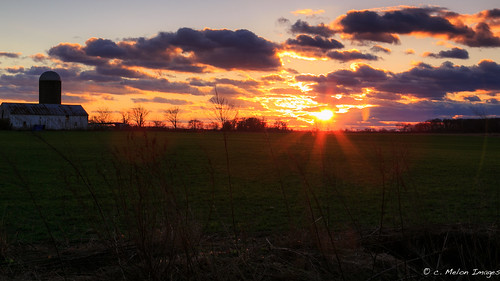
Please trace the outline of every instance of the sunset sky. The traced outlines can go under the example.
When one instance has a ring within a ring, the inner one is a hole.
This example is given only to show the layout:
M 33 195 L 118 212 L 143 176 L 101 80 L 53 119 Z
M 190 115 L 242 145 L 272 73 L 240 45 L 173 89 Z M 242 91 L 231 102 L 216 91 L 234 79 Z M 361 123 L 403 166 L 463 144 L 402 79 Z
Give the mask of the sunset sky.
M 219 94 L 231 100 L 238 108 L 240 117 L 262 117 L 272 123 L 276 120 L 286 121 L 294 129 L 309 129 L 319 125 L 331 129 L 391 126 L 401 122 L 416 122 L 435 118 L 500 117 L 500 6 L 497 0 L 455 1 L 326 1 L 322 0 L 302 1 L 269 0 L 239 1 L 157 1 L 147 0 L 126 2 L 113 0 L 101 1 L 43 1 L 21 0 L 3 2 L 0 12 L 1 35 L 0 52 L 0 102 L 38 102 L 38 75 L 47 70 L 55 70 L 63 79 L 63 104 L 82 104 L 91 117 L 97 110 L 106 108 L 114 112 L 115 119 L 119 120 L 119 112 L 140 105 L 150 110 L 149 120 L 166 120 L 163 111 L 178 105 L 181 109 L 180 119 L 183 123 L 196 118 L 210 123 L 209 102 L 216 86 Z M 318 122 L 318 113 L 326 109 L 334 112 L 332 120 Z

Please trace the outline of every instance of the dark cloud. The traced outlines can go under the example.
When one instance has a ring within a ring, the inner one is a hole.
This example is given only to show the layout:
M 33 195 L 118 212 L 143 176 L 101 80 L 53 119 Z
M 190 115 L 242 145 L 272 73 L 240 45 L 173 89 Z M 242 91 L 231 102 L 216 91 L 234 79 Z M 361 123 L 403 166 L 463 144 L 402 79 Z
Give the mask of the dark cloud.
M 216 46 L 205 51 L 195 53 L 199 62 L 226 69 L 266 70 L 276 70 L 281 66 L 281 62 L 277 54 L 277 45 L 260 37 L 258 37 L 253 33 L 247 30 L 239 30 L 235 31 L 223 30 L 206 30 L 202 30 L 202 34 Z
M 21 66 L 19 67 L 10 67 L 6 69 L 8 73 L 14 73 L 12 74 L 19 73 L 23 73 L 25 70 L 25 68 Z
M 90 70 L 92 71 L 83 71 L 79 74 L 78 78 L 81 80 L 86 81 L 92 81 L 104 83 L 105 82 L 118 82 L 122 80 L 122 78 L 117 76 L 112 76 L 99 74 L 94 70 Z
M 467 96 L 463 98 L 466 100 L 472 102 L 478 102 L 482 100 L 477 96 L 473 95 L 474 96 Z
M 132 101 L 135 103 L 163 103 L 175 105 L 186 105 L 191 104 L 193 103 L 185 100 L 173 99 L 169 99 L 161 97 L 155 97 L 150 99 L 144 98 L 132 98 Z
M 322 37 L 317 35 L 313 37 L 308 35 L 300 34 L 302 35 L 298 35 L 295 39 L 288 39 L 286 42 L 287 45 L 294 45 L 306 47 L 311 47 L 318 48 L 324 50 L 339 49 L 344 48 L 344 45 L 338 41 L 334 39 L 326 39 Z
M 103 64 L 104 65 L 100 65 L 96 66 L 95 70 L 97 74 L 108 76 L 113 76 L 131 78 L 147 78 L 148 76 L 138 71 L 132 70 L 122 66 L 121 65 Z
M 335 30 L 328 26 L 322 23 L 318 25 L 315 26 L 311 25 L 307 22 L 303 21 L 299 19 L 295 23 L 291 25 L 290 30 L 291 34 L 302 34 L 317 35 L 325 37 L 329 37 L 333 36 L 336 32 Z
M 346 94 L 354 93 L 357 94 L 362 93 L 362 89 L 366 87 L 372 87 L 378 84 L 382 83 L 390 78 L 392 74 L 379 69 L 375 69 L 368 65 L 364 64 L 359 64 L 356 70 L 338 70 L 325 75 L 316 76 L 314 75 L 299 75 L 294 78 L 299 82 L 314 82 L 318 83 L 312 87 L 315 93 L 323 95 L 331 95 L 339 93 Z
M 108 64 L 111 59 L 120 60 L 123 66 L 137 66 L 149 68 L 199 73 L 205 71 L 207 66 L 211 66 L 226 69 L 259 70 L 276 70 L 282 65 L 276 52 L 278 45 L 262 38 L 247 30 L 221 30 L 205 29 L 200 31 L 188 28 L 182 28 L 175 32 L 161 32 L 151 38 L 132 38 L 116 43 L 110 40 L 93 38 L 86 41 L 85 46 L 76 44 L 62 43 L 52 48 L 48 52 L 50 56 L 56 57 L 66 62 L 74 62 L 94 66 L 100 66 Z
M 344 62 L 355 60 L 377 60 L 380 58 L 376 56 L 371 54 L 364 54 L 357 50 L 350 50 L 348 51 L 331 51 L 326 54 L 327 57 Z
M 80 104 L 85 103 L 90 101 L 90 99 L 84 96 L 76 95 L 70 95 L 64 94 L 63 93 L 62 98 L 63 103 L 67 103 Z
M 362 33 L 357 33 L 351 34 L 351 38 L 352 40 L 363 41 L 372 41 L 385 43 L 396 44 L 400 44 L 400 38 L 396 35 L 390 33 L 380 32 L 375 33 L 365 32 L 360 32 Z
M 19 58 L 21 54 L 20 53 L 4 52 L 0 52 L 0 57 L 15 58 Z
M 382 121 L 413 122 L 418 122 L 435 118 L 452 118 L 455 116 L 463 116 L 476 117 L 476 108 L 469 103 L 443 100 L 444 101 L 422 101 L 414 103 L 406 104 L 393 101 L 385 101 L 381 103 L 376 107 L 370 108 L 370 117 L 375 120 Z M 496 104 L 486 104 L 483 109 L 490 115 L 500 115 L 500 105 Z
M 279 75 L 275 74 L 271 74 L 271 75 L 264 76 L 261 78 L 263 81 L 276 82 L 282 82 L 286 80 L 286 79 Z
M 407 34 L 418 31 L 437 33 L 451 33 L 460 34 L 465 31 L 458 29 L 446 19 L 432 14 L 442 9 L 438 8 L 404 8 L 400 10 L 388 11 L 381 14 L 373 11 L 352 11 L 347 13 L 340 21 L 344 33 L 386 33 Z
M 499 77 L 500 73 L 500 66 L 494 62 L 490 61 L 482 61 L 476 66 L 467 67 L 465 66 L 455 66 L 450 62 L 446 62 L 438 67 L 430 67 L 427 65 L 420 65 L 411 69 L 408 71 L 396 74 L 389 80 L 376 86 L 379 91 L 402 94 L 410 94 L 418 97 L 434 99 L 434 100 L 441 99 L 448 93 L 467 91 L 486 90 L 496 90 L 500 89 L 500 80 L 494 77 Z
M 93 66 L 106 63 L 108 61 L 100 57 L 91 56 L 85 53 L 85 50 L 78 44 L 62 43 L 58 45 L 49 49 L 48 54 L 53 57 L 55 57 L 65 62 L 70 62 L 81 63 L 87 65 L 93 65 Z
M 185 94 L 200 95 L 206 95 L 202 92 L 197 88 L 193 87 L 188 83 L 180 82 L 171 82 L 166 79 L 142 79 L 138 80 L 130 79 L 124 79 L 121 83 L 122 85 L 134 88 L 141 90 L 158 92 L 173 93 Z
M 133 50 L 129 51 L 136 57 L 142 58 L 144 54 L 156 61 L 175 62 L 179 65 L 183 65 L 187 66 L 201 63 L 201 64 L 213 66 L 225 69 L 262 70 L 274 70 L 280 67 L 281 63 L 276 53 L 277 45 L 258 36 L 247 30 L 217 30 L 207 29 L 200 31 L 187 28 L 182 28 L 174 33 L 160 33 L 156 36 L 152 38 L 143 38 L 131 39 L 136 43 L 132 45 L 127 45 Z M 188 58 L 180 54 L 174 53 L 173 49 L 181 48 L 183 52 L 192 52 L 192 57 Z M 134 57 L 128 60 L 133 60 Z
M 281 17 L 277 20 L 277 24 L 282 25 L 286 25 L 290 24 L 290 20 L 286 18 L 282 17 Z
M 461 16 L 450 12 L 443 8 L 435 7 L 417 8 L 405 7 L 395 10 L 382 12 L 368 11 L 352 11 L 341 17 L 337 20 L 339 27 L 344 34 L 350 35 L 352 39 L 359 40 L 366 40 L 393 43 L 399 42 L 399 38 L 396 42 L 396 34 L 402 34 L 423 33 L 431 35 L 445 35 L 448 39 L 473 47 L 500 47 L 500 38 L 496 36 L 492 33 L 488 24 L 484 22 L 479 22 L 474 28 L 461 24 L 454 24 L 446 17 L 456 18 Z M 491 14 L 495 15 L 497 11 L 493 10 Z
M 392 52 L 391 49 L 387 48 L 384 47 L 379 45 L 376 45 L 372 47 L 371 50 L 375 52 L 382 52 L 388 54 L 390 54 Z
M 486 11 L 486 17 L 489 18 L 500 18 L 500 9 L 496 8 L 495 9 L 489 10 Z
M 261 83 L 255 80 L 250 80 L 252 79 L 246 80 L 239 80 L 224 78 L 219 78 L 215 79 L 214 84 L 215 85 L 223 84 L 236 86 L 243 89 L 254 88 L 258 87 Z
M 427 56 L 437 58 L 447 58 L 464 59 L 468 59 L 469 57 L 467 50 L 459 48 L 451 48 L 453 49 L 442 51 L 440 51 L 440 52 L 436 54 L 435 53 L 431 53 L 424 55 Z
M 462 36 L 454 36 L 455 41 L 466 45 L 472 47 L 500 47 L 500 37 L 495 36 L 491 31 L 489 25 L 483 22 L 476 24 L 475 32 L 469 32 Z
M 492 61 L 483 60 L 476 66 L 459 66 L 446 62 L 437 67 L 422 63 L 407 71 L 398 73 L 393 73 L 375 69 L 367 65 L 360 65 L 354 70 L 340 70 L 324 75 L 317 76 L 311 75 L 298 75 L 295 79 L 300 82 L 315 82 L 314 91 L 319 94 L 330 94 L 339 93 L 348 94 L 353 93 L 357 94 L 362 93 L 364 88 L 373 89 L 369 97 L 387 100 L 399 99 L 400 95 L 408 95 L 433 100 L 443 100 L 447 93 L 463 92 L 467 91 L 472 92 L 479 90 L 492 91 L 500 91 L 500 65 Z
M 107 58 L 119 58 L 123 57 L 126 53 L 124 49 L 120 48 L 116 43 L 112 41 L 107 39 L 96 38 L 92 38 L 87 40 L 85 44 L 84 52 L 89 56 L 93 56 Z

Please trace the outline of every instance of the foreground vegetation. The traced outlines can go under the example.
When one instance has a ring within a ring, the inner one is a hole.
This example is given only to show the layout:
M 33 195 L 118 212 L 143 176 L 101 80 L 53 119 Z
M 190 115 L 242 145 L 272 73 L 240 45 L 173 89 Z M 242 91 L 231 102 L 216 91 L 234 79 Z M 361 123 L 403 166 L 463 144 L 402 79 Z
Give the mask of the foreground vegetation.
M 4 260 L 0 274 L 17 275 L 21 266 L 34 270 L 18 250 L 28 243 L 45 247 L 36 252 L 51 255 L 50 272 L 57 271 L 60 276 L 67 276 L 72 261 L 63 255 L 85 245 L 87 252 L 97 253 L 116 269 L 100 275 L 103 279 L 163 279 L 167 276 L 179 279 L 272 279 L 296 276 L 297 280 L 330 278 L 348 280 L 421 276 L 426 262 L 436 267 L 455 262 L 443 259 L 444 249 L 478 236 L 494 237 L 470 247 L 470 252 L 456 252 L 462 257 L 487 250 L 489 262 L 500 261 L 497 243 L 496 225 L 500 212 L 499 198 L 500 139 L 496 136 L 460 135 L 276 133 L 109 132 L 0 132 L 0 168 L 2 172 L 0 187 L 0 257 Z M 485 263 L 479 256 L 475 263 Z M 351 274 L 361 268 L 360 275 Z M 394 236 L 399 243 L 393 246 Z

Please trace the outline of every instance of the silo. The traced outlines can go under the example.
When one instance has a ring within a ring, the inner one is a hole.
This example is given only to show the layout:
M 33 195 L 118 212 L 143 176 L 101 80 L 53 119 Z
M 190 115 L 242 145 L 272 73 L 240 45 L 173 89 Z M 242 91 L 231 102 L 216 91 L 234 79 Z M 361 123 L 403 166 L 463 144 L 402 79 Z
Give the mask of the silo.
M 52 71 L 46 71 L 40 76 L 39 81 L 39 104 L 61 104 L 61 78 L 56 72 Z

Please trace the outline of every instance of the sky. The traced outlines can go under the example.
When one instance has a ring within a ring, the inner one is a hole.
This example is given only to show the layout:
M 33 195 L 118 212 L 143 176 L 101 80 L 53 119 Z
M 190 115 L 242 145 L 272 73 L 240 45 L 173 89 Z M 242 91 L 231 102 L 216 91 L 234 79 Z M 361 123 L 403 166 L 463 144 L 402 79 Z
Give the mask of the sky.
M 457 1 L 327 1 L 323 0 L 301 1 L 274 0 L 270 1 L 203 1 L 195 0 L 173 1 L 93 1 L 44 1 L 21 0 L 3 2 L 0 12 L 0 102 L 38 103 L 38 76 L 49 69 L 58 72 L 62 78 L 63 104 L 82 104 L 91 117 L 101 110 L 111 110 L 114 119 L 119 120 L 121 112 L 140 106 L 150 110 L 148 121 L 166 121 L 164 110 L 180 107 L 180 121 L 185 124 L 193 118 L 210 124 L 210 99 L 216 91 L 236 106 L 239 118 L 252 117 L 264 118 L 269 124 L 283 120 L 296 130 L 316 128 L 335 129 L 394 128 L 397 124 L 423 121 L 436 118 L 455 118 L 500 117 L 500 6 L 497 0 Z M 330 120 L 320 120 L 325 110 L 334 114 Z

